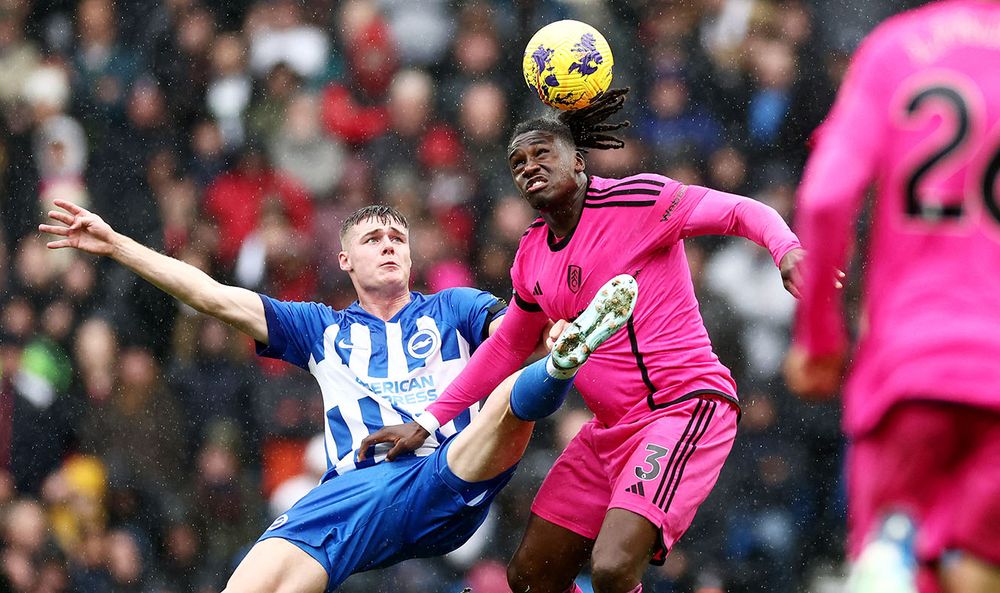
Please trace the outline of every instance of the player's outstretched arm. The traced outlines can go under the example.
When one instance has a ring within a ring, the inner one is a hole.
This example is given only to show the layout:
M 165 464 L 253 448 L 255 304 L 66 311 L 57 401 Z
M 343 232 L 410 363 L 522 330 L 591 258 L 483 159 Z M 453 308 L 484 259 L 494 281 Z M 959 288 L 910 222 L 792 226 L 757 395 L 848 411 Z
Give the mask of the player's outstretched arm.
M 55 199 L 55 205 L 63 210 L 49 211 L 49 219 L 62 224 L 40 224 L 39 231 L 60 237 L 46 244 L 49 249 L 73 248 L 92 254 L 110 257 L 169 294 L 200 312 L 216 317 L 261 342 L 267 343 L 267 326 L 262 302 L 256 293 L 242 288 L 221 284 L 197 268 L 148 248 L 126 236 L 116 232 L 99 216 L 71 202 Z

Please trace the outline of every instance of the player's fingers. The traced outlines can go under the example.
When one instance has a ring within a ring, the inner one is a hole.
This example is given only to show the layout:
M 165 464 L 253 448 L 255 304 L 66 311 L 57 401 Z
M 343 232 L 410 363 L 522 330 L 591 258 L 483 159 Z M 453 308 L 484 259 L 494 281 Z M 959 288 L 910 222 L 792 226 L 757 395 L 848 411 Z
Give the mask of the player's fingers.
M 44 224 L 40 224 L 38 228 L 40 232 L 61 236 L 69 236 L 69 230 L 67 227 Z
M 67 225 L 71 225 L 74 220 L 74 216 L 67 213 L 53 210 L 48 212 L 48 217 L 59 222 L 63 223 Z
M 371 434 L 363 439 L 359 446 L 358 455 L 359 460 L 365 459 L 368 449 L 379 443 L 386 442 L 391 439 L 386 436 L 383 429 Z
M 80 214 L 86 212 L 86 210 L 76 204 L 75 203 L 60 199 L 55 199 L 53 203 L 57 206 L 73 214 Z
M 786 284 L 786 288 L 788 291 L 794 298 L 799 299 L 801 298 L 801 293 L 797 279 L 794 273 Z
M 560 319 L 553 324 L 549 331 L 548 337 L 546 339 L 546 347 L 550 352 L 555 342 L 559 338 L 567 326 L 569 322 L 563 319 Z
M 796 299 L 801 299 L 801 292 L 799 287 L 801 283 L 799 274 L 794 269 L 785 281 L 784 285 L 787 291 Z
M 397 456 L 405 451 L 405 449 L 402 444 L 403 443 L 402 439 L 396 441 L 391 449 L 387 452 L 386 460 L 391 462 L 395 460 Z
M 50 249 L 56 249 L 68 247 L 72 247 L 69 239 L 61 239 L 63 240 L 52 241 L 47 243 L 46 247 Z

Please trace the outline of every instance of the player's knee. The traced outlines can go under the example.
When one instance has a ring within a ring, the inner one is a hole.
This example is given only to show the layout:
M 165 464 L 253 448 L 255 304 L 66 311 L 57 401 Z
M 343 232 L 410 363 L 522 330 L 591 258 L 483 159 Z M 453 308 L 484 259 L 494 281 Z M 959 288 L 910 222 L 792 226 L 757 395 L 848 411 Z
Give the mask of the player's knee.
M 599 555 L 594 555 L 591 560 L 592 567 L 591 574 L 595 593 L 622 593 L 633 590 L 637 582 L 637 578 L 632 567 L 636 560 L 628 554 L 624 553 L 606 553 Z

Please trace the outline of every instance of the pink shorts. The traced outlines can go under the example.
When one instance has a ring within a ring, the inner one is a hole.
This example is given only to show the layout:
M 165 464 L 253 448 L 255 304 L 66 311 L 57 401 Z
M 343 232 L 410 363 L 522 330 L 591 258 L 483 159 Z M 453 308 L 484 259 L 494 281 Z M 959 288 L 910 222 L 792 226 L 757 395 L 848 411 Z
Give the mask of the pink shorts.
M 661 547 L 653 556 L 653 563 L 661 563 L 670 549 L 689 527 L 699 506 L 714 486 L 735 438 L 738 410 L 734 404 L 723 399 L 711 396 L 695 398 L 651 412 L 639 420 L 606 427 L 594 420 L 587 423 L 559 457 L 543 482 L 532 506 L 533 513 L 548 521 L 590 539 L 596 539 L 609 508 L 626 509 L 644 517 L 661 529 Z
M 1000 414 L 968 406 L 930 401 L 914 401 L 895 405 L 873 432 L 856 440 L 851 447 L 848 460 L 849 481 L 848 546 L 852 557 L 858 556 L 875 524 L 887 513 L 900 510 L 909 513 L 917 524 L 916 552 L 923 568 L 920 580 L 920 590 L 925 593 L 938 590 L 932 570 L 945 551 L 956 550 L 967 552 L 984 561 L 1000 566 L 1000 424 Z

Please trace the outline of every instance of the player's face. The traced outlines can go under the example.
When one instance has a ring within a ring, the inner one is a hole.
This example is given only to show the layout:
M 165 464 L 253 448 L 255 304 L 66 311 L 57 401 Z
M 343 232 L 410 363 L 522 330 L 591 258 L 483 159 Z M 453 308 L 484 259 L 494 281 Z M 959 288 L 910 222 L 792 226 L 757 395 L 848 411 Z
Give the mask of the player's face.
M 401 285 L 408 288 L 411 266 L 408 230 L 393 220 L 386 224 L 376 219 L 369 219 L 361 222 L 351 229 L 344 238 L 343 250 L 339 255 L 341 269 L 351 274 L 359 286 L 372 290 Z
M 584 170 L 585 164 L 579 153 L 564 140 L 548 132 L 538 131 L 530 131 L 515 137 L 508 155 L 508 162 L 515 185 L 527 202 L 535 209 L 543 212 L 563 207 L 574 199 L 580 183 L 578 176 Z

